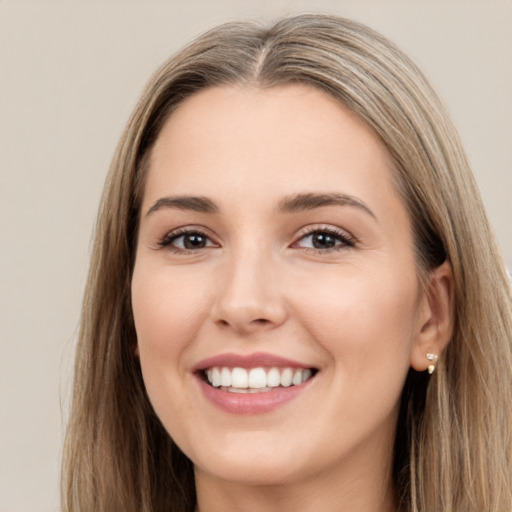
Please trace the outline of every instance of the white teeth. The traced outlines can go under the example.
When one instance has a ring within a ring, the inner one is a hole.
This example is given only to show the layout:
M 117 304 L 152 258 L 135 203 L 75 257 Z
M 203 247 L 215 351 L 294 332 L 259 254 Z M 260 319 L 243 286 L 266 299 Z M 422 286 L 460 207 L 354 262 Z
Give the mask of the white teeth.
M 221 371 L 221 386 L 227 387 L 231 386 L 232 379 L 231 375 L 231 371 L 227 368 L 223 367 Z
M 289 387 L 292 384 L 293 374 L 292 370 L 290 368 L 286 368 L 282 371 L 280 380 L 281 382 L 281 386 L 285 387 Z
M 292 380 L 292 384 L 294 385 L 298 385 L 302 383 L 302 369 L 301 371 L 300 369 L 295 371 Z
M 229 386 L 228 391 L 234 393 L 238 393 L 243 394 L 248 392 L 250 391 L 246 388 L 238 388 L 230 387 Z
M 254 368 L 250 370 L 249 374 L 248 387 L 253 388 L 264 388 L 268 385 L 266 384 L 267 378 L 265 370 L 262 368 Z
M 257 389 L 247 388 L 242 388 L 226 387 L 228 388 L 223 388 L 224 391 L 227 391 L 232 393 L 247 394 L 252 394 L 269 391 L 272 389 L 268 388 Z
M 309 369 L 304 369 L 302 375 L 302 382 L 304 382 L 308 380 L 312 377 L 312 371 Z
M 227 367 L 212 367 L 205 371 L 208 382 L 214 387 L 221 387 L 230 392 L 254 392 L 269 391 L 271 388 L 296 386 L 310 379 L 314 373 L 309 368 L 301 369 L 283 368 L 273 367 L 267 370 L 261 367 L 253 368 L 249 370 L 238 367 L 233 368 Z
M 221 383 L 220 372 L 219 368 L 218 367 L 214 367 L 212 373 L 212 380 L 211 382 L 213 387 L 219 387 Z
M 249 388 L 249 378 L 248 373 L 246 369 L 236 367 L 238 368 L 233 368 L 231 375 L 231 386 L 238 388 Z
M 280 373 L 278 368 L 271 368 L 268 372 L 266 378 L 268 387 L 278 387 L 280 384 Z

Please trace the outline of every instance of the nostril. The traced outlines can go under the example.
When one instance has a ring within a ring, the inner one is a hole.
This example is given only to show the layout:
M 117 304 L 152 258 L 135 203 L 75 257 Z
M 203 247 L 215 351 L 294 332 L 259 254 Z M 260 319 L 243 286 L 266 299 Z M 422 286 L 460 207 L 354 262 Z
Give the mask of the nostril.
M 219 318 L 216 323 L 220 327 L 224 329 L 231 327 L 238 331 L 247 333 L 267 328 L 273 324 L 271 320 L 264 318 L 256 318 L 245 322 L 239 321 L 237 323 L 236 319 L 230 322 L 230 320 L 223 318 Z

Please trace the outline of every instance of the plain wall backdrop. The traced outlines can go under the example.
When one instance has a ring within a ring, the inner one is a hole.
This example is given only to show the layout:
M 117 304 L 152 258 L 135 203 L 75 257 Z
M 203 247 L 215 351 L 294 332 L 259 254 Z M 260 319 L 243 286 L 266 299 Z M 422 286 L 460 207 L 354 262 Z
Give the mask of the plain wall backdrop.
M 197 34 L 221 22 L 241 18 L 269 20 L 280 15 L 306 11 L 331 11 L 366 22 L 396 42 L 421 65 L 447 104 L 463 137 L 493 225 L 510 269 L 512 265 L 512 8 L 511 0 L 383 0 L 377 1 L 271 0 L 72 1 L 0 1 L 0 422 L 0 512 L 47 512 L 59 510 L 59 470 L 62 440 L 71 390 L 73 354 L 81 300 L 87 267 L 91 234 L 102 185 L 116 142 L 145 82 L 160 63 Z

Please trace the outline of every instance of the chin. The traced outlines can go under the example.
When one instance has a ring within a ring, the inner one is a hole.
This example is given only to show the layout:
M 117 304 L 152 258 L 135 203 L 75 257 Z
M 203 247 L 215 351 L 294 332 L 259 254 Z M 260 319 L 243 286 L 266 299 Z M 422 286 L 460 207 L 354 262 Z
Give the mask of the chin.
M 305 476 L 306 469 L 300 463 L 301 458 L 297 457 L 298 450 L 283 449 L 275 450 L 266 446 L 262 442 L 263 449 L 257 446 L 243 449 L 234 447 L 221 453 L 209 454 L 202 457 L 197 457 L 195 462 L 193 459 L 195 469 L 209 474 L 213 477 L 222 480 L 241 485 L 260 486 L 286 484 L 297 480 Z
M 299 480 L 301 475 L 285 466 L 267 461 L 264 463 L 256 463 L 251 460 L 246 459 L 237 464 L 230 461 L 225 464 L 216 465 L 215 468 L 194 466 L 196 471 L 200 471 L 210 474 L 213 478 L 232 483 L 230 484 L 249 486 L 265 486 L 284 485 Z

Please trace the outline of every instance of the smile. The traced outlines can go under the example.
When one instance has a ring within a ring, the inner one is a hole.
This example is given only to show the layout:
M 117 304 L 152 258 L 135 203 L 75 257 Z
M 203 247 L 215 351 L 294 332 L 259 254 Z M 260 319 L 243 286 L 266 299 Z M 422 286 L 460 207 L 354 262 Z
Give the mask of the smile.
M 314 370 L 309 368 L 272 367 L 268 368 L 258 367 L 250 369 L 238 367 L 225 367 L 215 366 L 204 370 L 204 375 L 206 380 L 212 387 L 221 389 L 223 391 L 238 393 L 257 393 L 266 392 L 279 387 L 286 388 L 299 385 L 309 380 L 314 375 Z
M 299 361 L 292 360 L 281 356 L 265 353 L 240 354 L 228 353 L 223 353 L 201 361 L 192 370 L 198 384 L 201 394 L 216 408 L 233 415 L 261 414 L 270 412 L 301 396 L 306 390 L 314 386 L 319 369 Z

